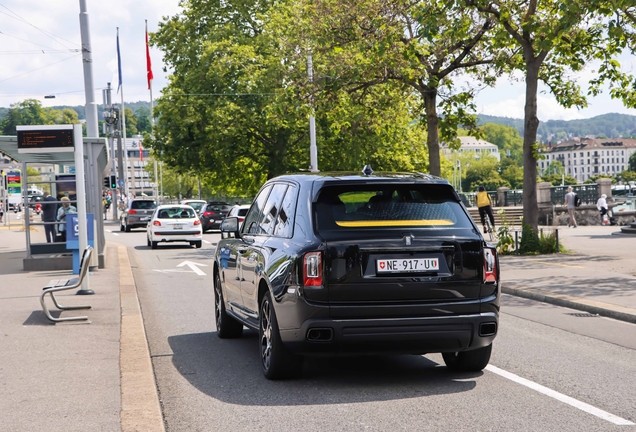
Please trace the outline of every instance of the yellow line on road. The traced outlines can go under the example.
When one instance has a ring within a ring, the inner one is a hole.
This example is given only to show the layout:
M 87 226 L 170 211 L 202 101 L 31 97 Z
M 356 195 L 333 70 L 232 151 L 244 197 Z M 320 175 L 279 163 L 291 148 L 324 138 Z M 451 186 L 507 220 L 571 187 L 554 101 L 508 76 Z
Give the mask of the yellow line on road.
M 586 268 L 583 266 L 570 265 L 564 264 L 556 263 L 541 261 L 536 261 L 534 262 L 545 264 L 558 266 L 572 268 Z

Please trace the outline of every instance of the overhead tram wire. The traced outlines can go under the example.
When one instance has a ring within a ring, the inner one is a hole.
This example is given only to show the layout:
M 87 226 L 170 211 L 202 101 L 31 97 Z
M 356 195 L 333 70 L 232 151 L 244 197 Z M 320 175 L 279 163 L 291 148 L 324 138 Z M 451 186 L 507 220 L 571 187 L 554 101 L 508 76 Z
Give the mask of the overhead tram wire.
M 81 53 L 79 53 L 74 55 L 58 61 L 26 72 L 7 78 L 0 80 L 0 83 L 19 77 L 36 71 L 65 61 L 71 59 L 75 58 L 81 55 Z
M 54 50 L 41 50 L 36 50 L 12 51 L 0 51 L 0 55 L 13 55 L 44 54 L 75 53 L 80 53 L 81 51 L 80 49 L 76 49 Z
M 45 45 L 44 45 L 34 42 L 15 36 L 8 34 L 4 32 L 0 31 L 0 35 L 3 35 L 9 37 L 26 42 L 39 46 L 43 47 L 50 50 L 54 50 L 56 49 Z
M 13 14 L 14 16 L 8 14 L 4 12 L 0 12 L 1 13 L 18 20 L 34 28 L 42 33 L 46 36 L 68 49 L 68 47 L 63 43 L 59 41 L 61 40 L 67 42 L 75 46 L 80 46 L 80 44 L 68 40 L 49 32 L 38 27 L 32 24 L 10 9 L 6 6 L 0 2 L 0 7 L 4 8 Z

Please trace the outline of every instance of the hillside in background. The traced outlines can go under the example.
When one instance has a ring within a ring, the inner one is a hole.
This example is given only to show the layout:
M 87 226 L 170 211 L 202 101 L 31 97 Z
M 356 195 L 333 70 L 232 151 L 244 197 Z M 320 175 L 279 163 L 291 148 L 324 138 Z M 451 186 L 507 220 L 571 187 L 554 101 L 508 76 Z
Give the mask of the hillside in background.
M 551 120 L 544 122 L 540 122 L 538 133 L 540 135 L 539 140 L 545 142 L 549 139 L 553 142 L 568 136 L 576 136 L 580 137 L 589 135 L 593 135 L 598 137 L 619 138 L 636 137 L 636 116 L 623 114 L 609 113 L 588 119 L 566 120 Z M 502 124 L 516 128 L 523 137 L 523 120 L 503 117 L 484 115 L 479 115 L 479 124 L 492 123 Z
M 51 108 L 58 110 L 61 110 L 65 108 L 70 108 L 76 111 L 80 120 L 85 120 L 85 105 L 80 105 L 78 106 L 52 106 Z M 139 108 L 144 107 L 149 110 L 150 108 L 150 103 L 145 101 L 139 101 L 135 102 L 125 102 L 125 107 L 130 109 L 135 113 Z M 102 103 L 97 105 L 98 113 L 98 120 L 103 120 L 103 107 Z M 9 109 L 5 107 L 0 107 L 0 120 L 5 116 Z M 116 105 L 119 105 L 118 101 L 115 101 Z
M 540 123 L 538 131 L 540 142 L 555 142 L 570 136 L 576 136 L 580 137 L 591 135 L 599 137 L 616 138 L 636 137 L 636 115 L 609 113 L 588 119 L 568 120 L 551 120 Z M 478 115 L 479 124 L 494 123 L 514 127 L 523 136 L 524 123 L 523 119 L 484 115 Z M 150 110 L 150 103 L 145 101 L 126 102 L 125 107 L 135 112 L 142 107 Z M 60 110 L 64 108 L 70 108 L 76 111 L 79 119 L 85 119 L 85 108 L 82 104 L 78 106 L 53 106 L 52 108 Z M 98 104 L 98 119 L 103 121 L 103 106 Z M 6 115 L 8 108 L 0 107 L 0 120 Z

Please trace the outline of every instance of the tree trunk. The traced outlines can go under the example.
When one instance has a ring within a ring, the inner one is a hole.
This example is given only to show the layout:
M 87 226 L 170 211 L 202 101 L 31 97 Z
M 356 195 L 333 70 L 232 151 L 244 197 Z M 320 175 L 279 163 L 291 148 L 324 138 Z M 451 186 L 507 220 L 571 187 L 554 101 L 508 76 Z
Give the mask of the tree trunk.
M 440 160 L 439 137 L 438 124 L 439 120 L 436 110 L 436 101 L 437 91 L 429 89 L 422 94 L 425 102 L 425 109 L 427 125 L 427 143 L 429 155 L 429 174 L 436 176 L 441 176 Z
M 524 171 L 523 194 L 523 213 L 524 223 L 530 225 L 535 232 L 538 232 L 538 209 L 536 187 L 536 178 L 537 174 L 536 161 L 534 153 L 534 146 L 539 125 L 539 120 L 537 116 L 537 102 L 538 80 L 539 67 L 541 63 L 537 59 L 526 63 L 526 97 L 524 127 L 524 141 L 523 145 L 524 153 Z

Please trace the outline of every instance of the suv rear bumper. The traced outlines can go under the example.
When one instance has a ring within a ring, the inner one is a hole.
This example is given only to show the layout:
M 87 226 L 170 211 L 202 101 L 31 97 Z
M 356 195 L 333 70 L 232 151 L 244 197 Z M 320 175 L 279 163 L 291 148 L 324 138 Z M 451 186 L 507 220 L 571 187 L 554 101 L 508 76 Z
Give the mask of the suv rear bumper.
M 402 353 L 421 354 L 437 352 L 459 352 L 484 347 L 492 343 L 498 330 L 498 316 L 495 312 L 482 314 L 454 316 L 448 317 L 434 317 L 399 319 L 375 319 L 353 320 L 311 319 L 304 322 L 300 329 L 280 331 L 281 339 L 288 348 L 295 353 L 308 355 L 315 354 L 359 354 Z M 312 336 L 319 335 L 323 339 L 309 340 L 310 329 Z

